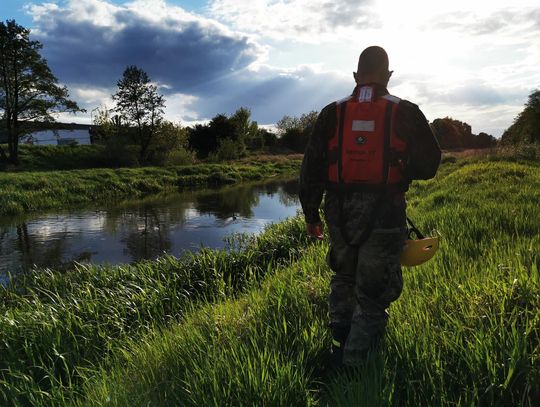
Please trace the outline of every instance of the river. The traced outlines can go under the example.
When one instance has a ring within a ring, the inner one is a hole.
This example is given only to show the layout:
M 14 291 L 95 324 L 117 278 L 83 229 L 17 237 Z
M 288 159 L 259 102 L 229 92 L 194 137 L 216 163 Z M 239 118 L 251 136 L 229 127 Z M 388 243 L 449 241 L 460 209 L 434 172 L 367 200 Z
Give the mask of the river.
M 111 205 L 97 205 L 90 207 L 27 215 L 18 217 L 0 218 L 0 281 L 5 283 L 10 275 L 15 275 L 35 267 L 59 269 L 72 267 L 74 262 L 84 262 L 98 264 L 115 264 L 135 262 L 146 259 L 153 259 L 164 254 L 180 255 L 187 250 L 196 250 L 201 247 L 221 248 L 226 245 L 225 237 L 237 233 L 258 233 L 267 225 L 295 215 L 299 208 L 297 180 L 276 180 L 275 181 L 253 184 L 243 184 L 215 189 L 207 189 L 150 197 L 143 200 L 127 201 Z

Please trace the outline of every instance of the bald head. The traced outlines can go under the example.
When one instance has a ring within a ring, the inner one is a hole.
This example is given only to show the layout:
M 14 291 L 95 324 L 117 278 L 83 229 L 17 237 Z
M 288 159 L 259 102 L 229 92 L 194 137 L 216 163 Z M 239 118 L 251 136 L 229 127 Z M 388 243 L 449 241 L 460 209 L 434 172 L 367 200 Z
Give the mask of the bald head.
M 370 46 L 361 53 L 358 63 L 358 70 L 354 75 L 355 79 L 358 84 L 369 83 L 377 83 L 386 86 L 389 80 L 391 74 L 388 70 L 389 65 L 389 61 L 387 53 L 382 47 L 376 46 Z

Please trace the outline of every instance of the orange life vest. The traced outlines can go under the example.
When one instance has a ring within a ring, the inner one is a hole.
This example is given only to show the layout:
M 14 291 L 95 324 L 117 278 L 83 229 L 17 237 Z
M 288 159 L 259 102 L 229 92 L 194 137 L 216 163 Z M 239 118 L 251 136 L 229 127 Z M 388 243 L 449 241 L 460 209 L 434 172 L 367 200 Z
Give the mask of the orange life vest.
M 405 141 L 397 136 L 394 126 L 396 112 L 400 99 L 390 95 L 375 97 L 375 88 L 371 86 L 362 86 L 350 97 L 337 103 L 337 124 L 335 133 L 328 143 L 329 166 L 328 171 L 328 179 L 330 186 L 339 186 L 345 189 L 364 190 L 385 188 L 400 185 L 404 181 L 402 173 L 406 162 L 407 145 Z

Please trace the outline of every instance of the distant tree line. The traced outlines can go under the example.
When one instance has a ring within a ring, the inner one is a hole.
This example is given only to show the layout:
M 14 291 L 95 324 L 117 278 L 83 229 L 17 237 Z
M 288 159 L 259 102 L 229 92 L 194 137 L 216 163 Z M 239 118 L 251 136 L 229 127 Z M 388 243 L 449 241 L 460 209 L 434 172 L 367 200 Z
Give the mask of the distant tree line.
M 248 152 L 263 149 L 284 152 L 303 152 L 316 121 L 318 112 L 312 111 L 298 117 L 286 115 L 275 124 L 275 132 L 268 128 L 260 127 L 257 122 L 252 120 L 250 110 L 243 106 L 230 115 L 218 114 L 207 123 L 186 127 L 164 120 L 165 100 L 144 70 L 135 66 L 128 66 L 117 84 L 117 91 L 112 97 L 115 102 L 114 109 L 99 108 L 94 121 L 96 125 L 92 133 L 92 139 L 106 145 L 108 154 L 116 159 L 119 165 L 156 164 L 169 163 L 178 164 L 191 162 L 196 158 L 213 161 L 235 159 L 245 156 Z M 70 99 L 67 88 L 61 87 L 44 59 L 40 54 L 41 43 L 29 39 L 30 31 L 11 20 L 0 23 L 0 133 L 7 135 L 7 151 L 0 144 L 0 161 L 17 163 L 19 140 L 35 127 L 36 122 L 53 122 L 55 113 L 85 111 Z M 473 134 L 469 124 L 447 117 L 434 120 L 430 125 L 442 149 L 480 148 L 493 147 L 498 143 L 497 139 L 485 133 Z M 540 90 L 536 90 L 529 97 L 524 109 L 504 133 L 501 139 L 501 144 L 540 143 Z
M 523 110 L 515 119 L 513 123 L 503 134 L 500 140 L 492 136 L 482 132 L 476 135 L 471 132 L 471 128 L 468 124 L 448 117 L 434 120 L 430 125 L 442 149 L 471 148 L 484 148 L 496 146 L 497 144 L 508 145 L 540 143 L 540 90 L 535 90 L 530 94 Z
M 99 108 L 94 121 L 97 127 L 93 130 L 93 140 L 107 145 L 107 151 L 115 155 L 121 165 L 132 165 L 149 163 L 156 164 L 170 163 L 183 164 L 191 162 L 196 158 L 211 161 L 233 160 L 247 155 L 249 151 L 261 151 L 262 149 L 285 152 L 303 152 L 308 138 L 317 116 L 317 112 L 310 112 L 299 117 L 285 116 L 277 123 L 275 132 L 263 127 L 251 119 L 251 111 L 245 107 L 240 107 L 232 115 L 218 114 L 207 123 L 185 127 L 164 120 L 163 115 L 166 100 L 158 92 L 145 71 L 135 66 L 128 66 L 117 84 L 118 91 L 111 98 L 117 103 L 113 109 Z
M 110 155 L 114 155 L 119 165 L 158 164 L 188 164 L 196 158 L 211 161 L 233 160 L 245 156 L 251 151 L 293 152 L 302 153 L 318 115 L 315 111 L 296 117 L 287 115 L 277 122 L 274 132 L 267 128 L 261 127 L 251 119 L 251 111 L 245 107 L 240 107 L 232 115 L 218 114 L 207 123 L 186 127 L 166 121 L 163 117 L 166 102 L 145 71 L 135 66 L 128 66 L 117 84 L 117 92 L 111 96 L 116 104 L 113 109 L 99 108 L 94 121 L 96 125 L 92 132 L 92 140 L 106 145 Z
M 276 132 L 258 126 L 257 122 L 251 120 L 251 113 L 249 109 L 241 107 L 232 115 L 219 114 L 214 117 L 206 124 L 198 124 L 193 127 L 188 128 L 189 147 L 196 153 L 199 158 L 208 158 L 212 160 L 225 160 L 239 158 L 246 155 L 248 151 L 255 151 L 265 149 L 269 151 L 303 153 L 308 139 L 317 117 L 318 113 L 314 111 L 297 117 L 286 115 L 275 124 Z
M 435 119 L 430 125 L 432 130 L 442 149 L 461 149 L 465 148 L 470 149 L 486 148 L 493 147 L 497 144 L 497 138 L 482 132 L 477 135 L 472 133 L 471 126 L 467 123 L 456 120 L 449 117 Z

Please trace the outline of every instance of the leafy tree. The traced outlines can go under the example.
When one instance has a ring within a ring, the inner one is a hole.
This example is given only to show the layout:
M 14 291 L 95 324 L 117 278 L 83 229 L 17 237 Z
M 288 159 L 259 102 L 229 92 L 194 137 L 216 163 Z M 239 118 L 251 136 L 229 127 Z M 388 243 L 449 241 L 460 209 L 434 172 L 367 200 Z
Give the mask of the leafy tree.
M 164 120 L 158 127 L 155 134 L 154 139 L 149 149 L 148 154 L 149 161 L 156 165 L 160 165 L 168 162 L 169 157 L 173 152 L 178 157 L 181 153 L 184 158 L 189 157 L 190 153 L 187 149 L 188 147 L 188 135 L 187 128 L 182 127 L 174 123 Z
M 218 114 L 206 125 L 197 125 L 191 129 L 189 136 L 189 144 L 197 153 L 200 158 L 204 158 L 208 156 L 208 154 L 217 150 L 222 139 L 236 139 L 236 127 L 225 114 Z
M 111 110 L 105 106 L 101 106 L 95 109 L 96 113 L 93 119 L 93 126 L 90 131 L 93 137 L 95 142 L 106 142 L 113 138 L 117 137 L 119 133 L 120 123 L 119 116 L 111 116 Z
M 247 146 L 253 144 L 253 140 L 257 138 L 259 129 L 257 123 L 250 119 L 251 113 L 248 108 L 240 107 L 234 114 L 229 117 L 223 114 L 218 114 L 206 125 L 197 125 L 191 129 L 189 136 L 189 143 L 192 148 L 197 151 L 199 157 L 204 158 L 220 149 L 220 154 L 214 155 L 219 159 L 226 156 L 228 159 L 245 155 Z
M 30 40 L 30 31 L 12 20 L 0 23 L 0 112 L 2 116 L 2 124 L 7 134 L 8 142 L 9 160 L 14 163 L 18 163 L 18 147 L 20 138 L 25 134 L 28 123 L 35 120 L 54 121 L 53 114 L 63 112 L 74 112 L 82 111 L 74 101 L 68 99 L 69 95 L 67 88 L 58 85 L 58 81 L 48 66 L 46 61 L 40 54 L 42 43 Z M 0 159 L 7 161 L 8 157 L 0 147 Z
M 467 147 L 468 141 L 472 136 L 471 128 L 468 124 L 448 117 L 435 119 L 431 125 L 434 134 L 438 141 L 441 148 L 445 149 L 462 148 Z
M 310 113 L 303 114 L 299 117 L 290 116 L 286 115 L 276 123 L 277 130 L 280 137 L 280 145 L 284 147 L 288 148 L 297 152 L 303 152 L 317 119 L 318 115 L 318 111 L 311 111 Z
M 251 120 L 251 111 L 244 107 L 240 107 L 229 119 L 235 127 L 235 139 L 245 145 L 249 144 L 251 139 L 257 137 L 258 130 L 258 126 L 257 122 Z
M 445 149 L 476 148 L 487 148 L 495 146 L 497 142 L 496 138 L 483 132 L 477 135 L 473 134 L 470 125 L 464 122 L 447 117 L 436 119 L 431 123 L 431 127 L 435 136 L 437 139 L 441 148 Z
M 152 84 L 146 72 L 135 66 L 128 66 L 125 70 L 121 79 L 117 83 L 118 91 L 112 96 L 116 103 L 116 110 L 120 115 L 124 123 L 134 129 L 133 138 L 140 148 L 140 158 L 142 162 L 146 161 L 148 149 L 163 118 L 165 103 L 164 96 L 157 94 L 157 86 Z
M 536 90 L 529 95 L 528 100 L 523 111 L 518 115 L 514 122 L 503 134 L 501 140 L 503 144 L 536 143 L 540 143 L 540 90 Z
M 480 132 L 474 139 L 474 148 L 488 148 L 493 147 L 497 145 L 497 140 L 495 137 L 484 132 Z
M 266 129 L 262 128 L 260 129 L 259 130 L 259 135 L 262 139 L 262 145 L 268 147 L 272 147 L 276 145 L 278 140 L 276 134 Z

